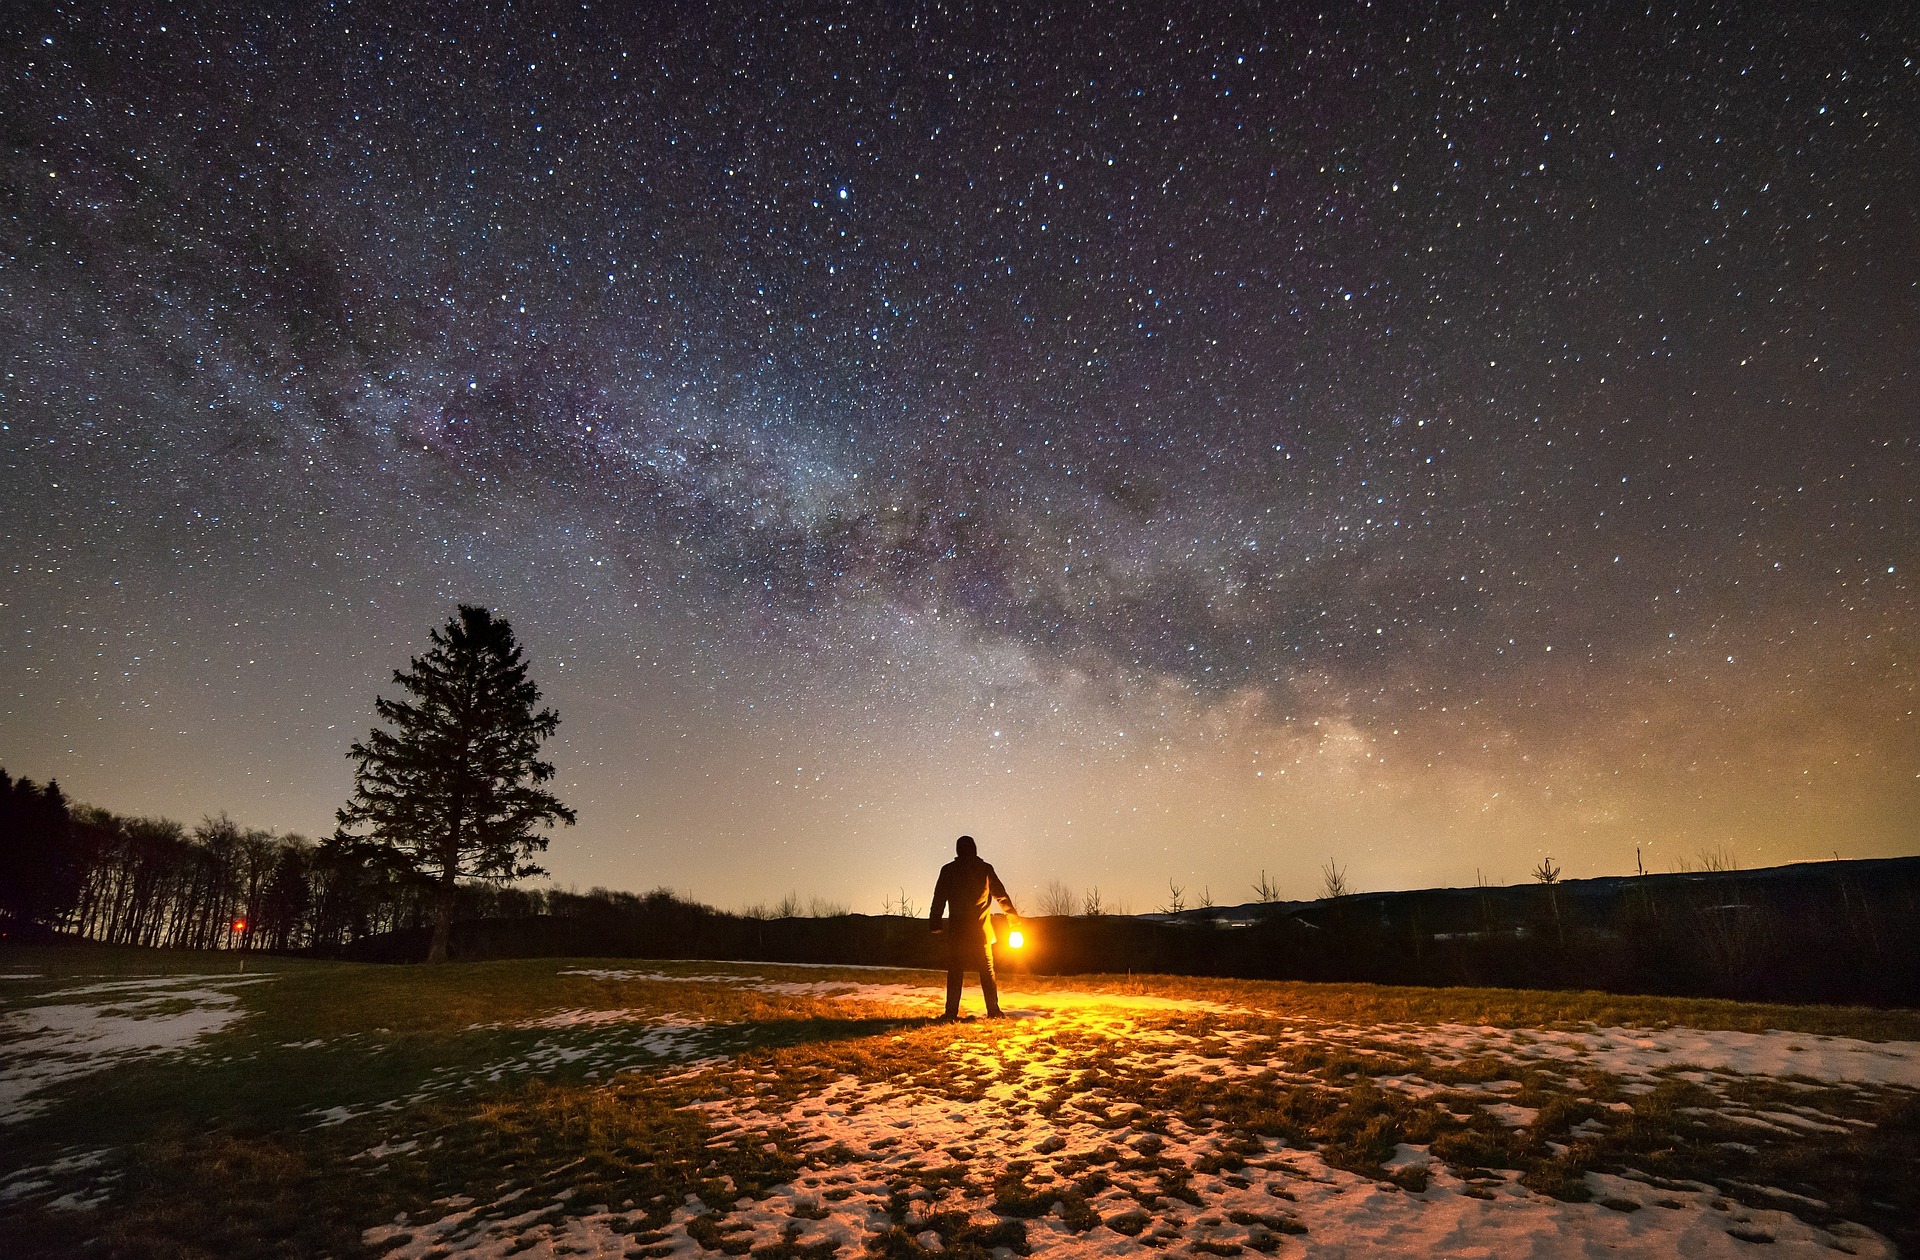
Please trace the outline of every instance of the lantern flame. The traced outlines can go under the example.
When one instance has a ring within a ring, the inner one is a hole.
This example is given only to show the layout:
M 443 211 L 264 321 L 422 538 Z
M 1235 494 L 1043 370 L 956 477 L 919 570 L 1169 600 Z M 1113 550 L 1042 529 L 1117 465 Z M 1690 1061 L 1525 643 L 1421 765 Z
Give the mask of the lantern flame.
M 1008 940 L 1009 947 L 1013 949 L 1018 949 L 1023 947 L 1024 943 L 1024 933 L 1017 929 L 1010 932 Z

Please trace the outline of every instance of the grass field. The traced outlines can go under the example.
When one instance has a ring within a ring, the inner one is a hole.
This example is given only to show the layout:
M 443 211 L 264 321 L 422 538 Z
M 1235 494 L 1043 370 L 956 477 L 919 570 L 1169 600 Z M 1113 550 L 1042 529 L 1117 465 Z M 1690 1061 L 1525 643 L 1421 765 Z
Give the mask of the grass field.
M 1920 1247 L 1920 1014 L 1580 994 L 1104 977 L 1013 978 L 1006 1021 L 937 1023 L 940 976 L 926 972 L 691 962 L 534 960 L 421 969 L 207 955 L 69 948 L 0 951 L 0 1219 L 10 1255 L 523 1255 L 838 1257 L 1334 1254 L 1372 1250 L 1444 1255 L 1845 1253 L 1872 1257 Z

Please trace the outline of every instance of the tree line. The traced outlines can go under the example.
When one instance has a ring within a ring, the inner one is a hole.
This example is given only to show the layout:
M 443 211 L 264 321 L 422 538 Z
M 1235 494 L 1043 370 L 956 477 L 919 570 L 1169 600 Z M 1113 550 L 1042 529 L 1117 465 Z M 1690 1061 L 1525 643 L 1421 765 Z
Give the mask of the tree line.
M 121 817 L 101 809 L 72 807 L 54 781 L 39 785 L 0 773 L 0 935 L 15 937 L 62 931 L 109 943 L 205 949 L 332 950 L 364 937 L 434 924 L 428 961 L 445 961 L 451 924 L 457 915 L 522 916 L 545 909 L 543 895 L 505 886 L 543 871 L 529 859 L 548 844 L 540 830 L 576 816 L 543 787 L 556 773 L 537 753 L 560 723 L 555 711 L 537 708 L 541 696 L 509 623 L 483 607 L 462 604 L 443 626 L 430 631 L 428 650 L 392 676 L 405 698 L 375 697 L 375 710 L 384 723 L 348 750 L 355 767 L 354 796 L 337 812 L 338 830 L 322 843 L 241 827 L 223 814 L 190 830 L 173 820 Z
M 190 828 L 173 819 L 125 816 L 67 800 L 57 783 L 14 779 L 0 767 L 0 939 L 24 940 L 62 934 L 113 944 L 199 949 L 243 949 L 334 954 L 363 939 L 434 926 L 442 895 L 439 881 L 384 864 L 353 836 L 337 835 L 320 841 L 243 826 L 222 814 Z M 460 920 L 591 916 L 646 903 L 647 898 L 595 889 L 588 893 L 505 887 L 479 880 L 459 883 L 452 912 Z
M 112 944 L 205 949 L 251 948 L 286 950 L 323 948 L 417 924 L 423 915 L 421 891 L 371 868 L 344 847 L 242 826 L 222 814 L 190 828 L 172 819 L 124 816 L 67 801 L 56 782 L 37 785 L 0 772 L 0 931 L 15 939 L 60 932 Z

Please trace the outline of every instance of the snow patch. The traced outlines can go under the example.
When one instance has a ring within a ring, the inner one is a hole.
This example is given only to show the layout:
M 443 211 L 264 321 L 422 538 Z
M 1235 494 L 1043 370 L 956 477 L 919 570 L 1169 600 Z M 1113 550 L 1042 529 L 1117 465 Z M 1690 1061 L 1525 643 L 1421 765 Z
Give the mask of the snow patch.
M 46 996 L 49 1003 L 0 1014 L 0 1124 L 16 1122 L 45 1109 L 46 1102 L 33 1096 L 51 1085 L 138 1059 L 185 1051 L 201 1039 L 226 1028 L 242 1015 L 237 988 L 270 980 L 271 976 L 229 977 L 188 975 L 114 981 L 61 990 Z
M 1673 1026 L 1660 1029 L 1611 1027 L 1582 1030 L 1503 1029 L 1483 1026 L 1395 1024 L 1387 1025 L 1315 1027 L 1311 1032 L 1317 1039 L 1385 1044 L 1430 1054 L 1439 1062 L 1489 1054 L 1538 1067 L 1565 1067 L 1571 1070 L 1597 1069 L 1628 1078 L 1646 1078 L 1688 1065 L 1714 1072 L 1777 1077 L 1802 1077 L 1825 1082 L 1920 1087 L 1920 1042 L 1872 1042 L 1851 1038 L 1774 1030 L 1758 1033 Z M 1704 1084 L 1706 1074 L 1680 1073 Z

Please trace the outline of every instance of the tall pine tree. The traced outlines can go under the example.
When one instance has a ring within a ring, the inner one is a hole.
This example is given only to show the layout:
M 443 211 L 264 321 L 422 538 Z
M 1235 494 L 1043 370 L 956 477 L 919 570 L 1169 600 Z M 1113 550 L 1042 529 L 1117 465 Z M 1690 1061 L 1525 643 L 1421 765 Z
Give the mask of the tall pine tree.
M 410 698 L 394 701 L 376 697 L 376 712 L 393 730 L 377 728 L 348 752 L 356 767 L 355 797 L 336 814 L 343 834 L 365 826 L 364 840 L 382 863 L 435 886 L 435 924 L 428 962 L 445 962 L 457 883 L 462 878 L 503 882 L 545 872 L 528 859 L 549 843 L 536 829 L 576 821 L 575 813 L 539 785 L 553 778 L 554 766 L 537 758 L 540 744 L 556 731 L 560 717 L 551 709 L 536 710 L 540 697 L 509 624 L 481 607 L 462 605 L 444 627 L 431 632 L 431 649 L 393 677 Z

